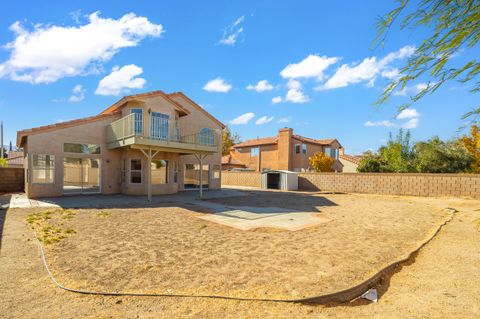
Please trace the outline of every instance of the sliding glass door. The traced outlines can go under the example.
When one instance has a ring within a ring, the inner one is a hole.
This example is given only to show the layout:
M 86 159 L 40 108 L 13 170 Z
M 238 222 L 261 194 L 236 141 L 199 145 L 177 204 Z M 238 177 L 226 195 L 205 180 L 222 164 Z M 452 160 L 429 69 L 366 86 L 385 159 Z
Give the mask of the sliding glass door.
M 200 186 L 200 164 L 185 164 L 184 177 L 184 190 L 193 189 L 198 189 Z M 208 163 L 203 165 L 202 180 L 203 188 L 206 189 L 209 187 L 209 167 Z
M 77 194 L 100 193 L 100 160 L 98 159 L 64 157 L 63 182 L 63 192 L 66 194 Z

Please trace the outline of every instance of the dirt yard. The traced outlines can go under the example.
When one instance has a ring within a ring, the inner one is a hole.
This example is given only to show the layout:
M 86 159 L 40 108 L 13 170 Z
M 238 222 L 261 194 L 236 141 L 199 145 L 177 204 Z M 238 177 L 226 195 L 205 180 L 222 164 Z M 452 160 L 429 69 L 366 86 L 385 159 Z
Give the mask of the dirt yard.
M 478 289 L 480 282 L 477 271 L 480 263 L 480 235 L 473 220 L 480 217 L 480 203 L 476 201 L 363 195 L 251 192 L 246 196 L 210 201 L 229 205 L 272 206 L 315 212 L 330 222 L 295 231 L 266 228 L 244 231 L 196 218 L 207 212 L 198 206 L 179 206 L 165 203 L 164 207 L 66 211 L 9 209 L 2 232 L 0 262 L 0 315 L 7 318 L 90 317 L 101 318 L 136 317 L 225 317 L 229 318 L 272 317 L 386 317 L 471 318 L 480 316 Z M 235 297 L 292 299 L 312 296 L 344 289 L 362 281 L 390 263 L 406 255 L 428 237 L 449 215 L 448 206 L 459 210 L 454 219 L 419 253 L 414 262 L 402 268 L 379 288 L 382 295 L 379 303 L 366 305 L 360 302 L 332 307 L 264 302 L 253 302 L 198 298 L 107 297 L 78 295 L 60 290 L 50 282 L 42 266 L 29 222 L 33 224 L 44 241 L 51 268 L 58 281 L 71 288 L 116 291 L 222 295 Z

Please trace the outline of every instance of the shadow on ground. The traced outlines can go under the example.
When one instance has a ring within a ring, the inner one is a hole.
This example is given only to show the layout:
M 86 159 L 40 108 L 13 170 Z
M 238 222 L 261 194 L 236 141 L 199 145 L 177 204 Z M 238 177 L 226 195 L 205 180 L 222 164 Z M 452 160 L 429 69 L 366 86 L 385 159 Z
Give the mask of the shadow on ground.
M 0 250 L 1 250 L 3 238 L 4 236 L 3 231 L 4 233 L 4 226 L 6 218 L 7 208 L 8 210 L 8 205 L 10 202 L 11 194 L 0 194 Z
M 177 206 L 201 213 L 216 213 L 229 212 L 236 209 L 258 215 L 281 214 L 303 212 L 320 212 L 319 208 L 323 206 L 336 206 L 337 204 L 324 197 L 320 194 L 300 192 L 286 192 L 259 190 L 241 190 L 224 188 L 219 190 L 204 191 L 204 196 L 200 201 L 198 191 L 186 191 L 175 194 L 153 196 L 151 202 L 147 201 L 146 196 L 112 195 L 82 195 L 35 199 L 28 200 L 24 194 L 15 194 L 9 207 L 22 208 L 88 208 L 143 208 Z

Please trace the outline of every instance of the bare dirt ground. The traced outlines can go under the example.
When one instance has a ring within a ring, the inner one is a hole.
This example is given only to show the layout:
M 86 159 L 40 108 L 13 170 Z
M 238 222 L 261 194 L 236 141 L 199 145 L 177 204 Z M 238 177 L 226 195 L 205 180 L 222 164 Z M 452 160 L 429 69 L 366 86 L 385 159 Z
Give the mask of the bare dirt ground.
M 480 202 L 471 200 L 393 197 L 368 195 L 330 195 L 294 197 L 284 193 L 273 193 L 267 196 L 252 193 L 248 198 L 226 199 L 229 205 L 243 204 L 288 207 L 299 209 L 309 208 L 332 220 L 328 223 L 293 232 L 268 229 L 243 231 L 197 219 L 200 209 L 171 207 L 118 209 L 96 210 L 77 210 L 72 218 L 51 218 L 46 221 L 55 228 L 74 229 L 57 243 L 46 245 L 48 257 L 56 278 L 70 287 L 143 292 L 208 293 L 254 297 L 294 297 L 329 292 L 366 278 L 375 269 L 408 252 L 427 236 L 430 230 L 445 218 L 444 207 L 453 207 L 459 210 L 455 218 L 418 255 L 413 263 L 404 267 L 380 288 L 383 294 L 378 303 L 366 305 L 358 302 L 333 307 L 265 302 L 253 302 L 198 298 L 109 297 L 78 295 L 55 288 L 43 269 L 36 244 L 26 220 L 32 210 L 8 210 L 3 228 L 0 259 L 0 318 L 75 318 L 79 317 L 104 318 L 170 318 L 174 317 L 229 318 L 343 317 L 354 318 L 368 317 L 389 318 L 474 318 L 480 316 L 480 307 L 478 266 L 480 262 L 480 232 L 476 229 L 474 220 L 480 217 Z

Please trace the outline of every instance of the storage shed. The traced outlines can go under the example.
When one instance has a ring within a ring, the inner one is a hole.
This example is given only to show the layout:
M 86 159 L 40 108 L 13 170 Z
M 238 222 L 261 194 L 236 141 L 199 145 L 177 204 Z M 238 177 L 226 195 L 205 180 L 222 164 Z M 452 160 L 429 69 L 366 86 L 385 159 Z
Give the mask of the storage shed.
M 283 170 L 270 170 L 262 172 L 261 185 L 263 189 L 268 189 L 289 190 L 298 190 L 298 172 L 289 171 Z

